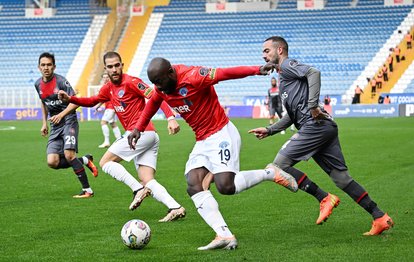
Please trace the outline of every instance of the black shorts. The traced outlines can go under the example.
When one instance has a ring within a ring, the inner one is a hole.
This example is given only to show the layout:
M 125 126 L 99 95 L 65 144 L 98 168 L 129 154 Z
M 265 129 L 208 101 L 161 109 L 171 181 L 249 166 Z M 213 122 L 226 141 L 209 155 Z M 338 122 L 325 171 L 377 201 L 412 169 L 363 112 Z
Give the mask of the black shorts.
M 75 152 L 78 152 L 78 141 L 79 125 L 77 121 L 67 121 L 64 125 L 56 127 L 52 127 L 50 135 L 48 139 L 47 150 L 47 154 L 58 154 L 63 155 L 65 150 L 75 150 Z
M 305 161 L 312 157 L 323 170 L 329 174 L 333 168 L 342 171 L 348 170 L 341 148 L 338 136 L 338 128 L 336 123 L 331 120 L 322 120 L 318 122 L 314 121 L 310 121 L 306 123 L 299 129 L 297 133 L 290 138 L 282 147 L 279 153 L 295 161 Z

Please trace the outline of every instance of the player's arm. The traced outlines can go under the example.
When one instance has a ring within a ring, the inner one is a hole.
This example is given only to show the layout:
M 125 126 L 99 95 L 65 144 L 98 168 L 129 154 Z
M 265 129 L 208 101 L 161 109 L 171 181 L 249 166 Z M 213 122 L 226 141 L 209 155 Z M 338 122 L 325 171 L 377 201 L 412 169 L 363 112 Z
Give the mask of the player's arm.
M 313 119 L 322 119 L 327 118 L 326 114 L 322 112 L 321 108 L 319 106 L 319 100 L 321 84 L 321 75 L 319 70 L 313 67 L 310 67 L 308 71 L 306 72 L 305 76 L 307 80 L 309 88 L 308 108 L 309 108 L 312 115 Z
M 280 132 L 284 130 L 293 124 L 290 118 L 287 114 L 281 118 L 280 120 L 273 124 L 267 127 L 261 127 L 253 129 L 248 131 L 248 133 L 253 133 L 258 139 L 262 139 Z
M 41 103 L 42 119 L 42 126 L 40 131 L 42 136 L 44 136 L 44 137 L 48 135 L 48 125 L 47 120 L 48 112 L 46 107 L 42 101 Z
M 275 65 L 270 63 L 268 63 L 262 66 L 243 66 L 224 68 L 211 69 L 209 75 L 210 78 L 214 78 L 215 73 L 217 76 L 217 82 L 226 80 L 243 78 L 248 76 L 257 75 L 267 75 L 275 69 Z M 216 72 L 212 71 L 216 69 Z
M 149 123 L 152 117 L 153 117 L 160 107 L 163 101 L 162 97 L 160 97 L 155 91 L 152 97 L 147 103 L 134 129 L 128 137 L 128 142 L 129 144 L 131 149 L 135 149 L 135 145 L 137 141 L 140 137 L 140 132 L 143 132 Z
M 168 122 L 168 130 L 170 135 L 178 133 L 180 131 L 180 127 L 178 123 L 175 119 L 175 117 L 174 113 L 167 103 L 164 101 L 163 101 L 160 106 L 161 111 L 162 110 L 166 117 Z
M 55 115 L 49 118 L 50 122 L 54 124 L 59 124 L 62 119 L 67 115 L 74 111 L 75 110 L 80 106 L 70 103 L 63 111 L 58 114 Z

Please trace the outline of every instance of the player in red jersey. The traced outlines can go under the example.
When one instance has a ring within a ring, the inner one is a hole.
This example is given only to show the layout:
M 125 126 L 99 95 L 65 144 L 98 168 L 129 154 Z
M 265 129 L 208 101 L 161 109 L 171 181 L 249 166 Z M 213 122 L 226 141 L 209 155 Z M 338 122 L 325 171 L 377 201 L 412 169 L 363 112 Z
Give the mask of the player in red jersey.
M 219 101 L 213 85 L 224 80 L 241 78 L 252 75 L 265 75 L 273 69 L 273 65 L 260 66 L 245 66 L 229 68 L 211 68 L 192 66 L 176 65 L 172 66 L 169 61 L 163 58 L 153 58 L 148 67 L 148 76 L 151 82 L 155 84 L 156 91 L 148 103 L 133 131 L 128 138 L 130 146 L 134 149 L 139 143 L 140 133 L 145 129 L 151 118 L 156 112 L 164 100 L 190 125 L 196 136 L 196 143 L 190 155 L 186 165 L 185 172 L 188 186 L 187 191 L 194 203 L 198 212 L 207 224 L 216 232 L 217 236 L 212 242 L 205 246 L 197 248 L 201 250 L 220 249 L 236 249 L 237 241 L 234 235 L 230 231 L 219 210 L 217 202 L 209 190 L 203 186 L 203 181 L 210 172 L 214 175 L 214 181 L 219 192 L 226 195 L 232 195 L 243 191 L 263 181 L 274 181 L 293 191 L 297 191 L 297 185 L 293 177 L 273 165 L 269 165 L 263 170 L 239 171 L 240 136 L 235 126 L 231 123 Z
M 185 209 L 171 197 L 165 188 L 154 179 L 156 166 L 159 142 L 159 138 L 151 122 L 143 131 L 142 135 L 144 139 L 132 150 L 129 147 L 127 138 L 130 131 L 134 128 L 139 117 L 144 108 L 146 103 L 145 99 L 150 97 L 154 90 L 140 79 L 123 73 L 123 64 L 120 55 L 115 52 L 107 52 L 103 57 L 105 68 L 109 76 L 111 81 L 106 84 L 102 87 L 97 95 L 86 98 L 80 98 L 73 96 L 69 96 L 63 91 L 59 93 L 59 98 L 64 101 L 69 101 L 75 104 L 87 107 L 91 107 L 101 102 L 111 102 L 122 125 L 126 131 L 122 138 L 114 142 L 109 148 L 100 161 L 100 165 L 103 171 L 118 180 L 129 186 L 134 193 L 134 198 L 128 209 L 132 210 L 136 209 L 141 203 L 144 198 L 151 194 L 156 199 L 166 205 L 169 209 L 166 217 L 162 218 L 159 222 L 165 222 L 174 220 L 185 216 Z M 161 107 L 168 119 L 168 127 L 171 135 L 179 132 L 179 126 L 174 117 L 172 111 L 165 102 Z M 134 159 L 141 185 L 119 162 L 123 160 L 130 161 Z

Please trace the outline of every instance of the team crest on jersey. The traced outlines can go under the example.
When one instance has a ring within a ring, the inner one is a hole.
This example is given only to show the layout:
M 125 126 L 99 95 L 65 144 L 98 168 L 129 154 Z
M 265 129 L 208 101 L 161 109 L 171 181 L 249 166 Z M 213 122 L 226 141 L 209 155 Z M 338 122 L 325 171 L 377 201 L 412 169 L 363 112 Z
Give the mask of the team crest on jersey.
M 119 90 L 118 93 L 118 97 L 121 98 L 124 96 L 125 92 L 125 90 Z
M 219 144 L 219 148 L 223 149 L 227 148 L 230 144 L 229 142 L 225 141 L 224 141 Z
M 298 61 L 294 60 L 290 60 L 292 61 L 289 61 L 289 65 L 292 67 L 296 67 L 298 65 Z
M 138 83 L 138 89 L 141 90 L 145 90 L 145 88 L 146 88 L 144 84 L 140 83 Z
M 188 89 L 185 87 L 183 87 L 179 89 L 179 93 L 180 95 L 185 97 L 188 93 Z
M 205 75 L 206 77 L 209 72 L 209 69 L 205 67 L 203 67 L 199 69 L 199 74 L 204 77 Z
M 66 87 L 71 87 L 70 83 L 66 80 L 64 84 L 65 84 Z

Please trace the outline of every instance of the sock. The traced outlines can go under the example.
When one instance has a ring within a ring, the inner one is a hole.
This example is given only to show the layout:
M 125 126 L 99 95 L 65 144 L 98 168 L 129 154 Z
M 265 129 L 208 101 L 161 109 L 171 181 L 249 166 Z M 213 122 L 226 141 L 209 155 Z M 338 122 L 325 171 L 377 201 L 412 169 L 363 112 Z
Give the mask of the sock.
M 91 188 L 83 188 L 83 191 L 87 191 L 85 192 L 92 194 L 93 192 Z
M 272 169 L 267 169 L 265 170 L 259 170 L 241 171 L 236 174 L 234 181 L 236 192 L 234 193 L 239 193 L 256 185 L 265 180 L 273 181 L 275 175 Z
M 218 236 L 225 237 L 230 237 L 233 235 L 228 228 L 226 223 L 219 210 L 219 207 L 217 202 L 209 190 L 205 191 L 202 191 L 192 196 L 191 197 L 196 207 L 199 214 L 210 227 L 215 231 Z
M 110 144 L 109 135 L 110 135 L 109 130 L 109 128 L 106 124 L 101 126 L 104 137 L 104 143 L 106 144 Z
M 117 180 L 122 182 L 131 188 L 132 191 L 136 191 L 142 188 L 143 187 L 122 165 L 118 163 L 113 161 L 109 161 L 102 166 L 102 170 Z
M 313 196 L 320 202 L 327 196 L 328 196 L 328 193 L 323 190 L 316 184 L 308 178 L 306 174 L 299 170 L 293 167 L 286 167 L 288 168 L 284 168 L 284 171 L 288 173 L 294 177 L 297 182 L 299 189 Z
M 64 155 L 60 155 L 59 158 L 58 168 L 57 166 L 58 169 L 64 168 L 68 168 L 72 166 L 71 165 L 66 159 Z
M 90 187 L 86 173 L 82 163 L 81 162 L 78 158 L 76 158 L 70 163 L 75 173 L 79 180 L 82 185 L 82 188 L 88 188 Z
M 121 133 L 119 128 L 120 127 L 116 126 L 113 128 L 113 132 L 116 139 L 119 139 L 121 137 Z
M 353 180 L 342 190 L 345 192 L 356 202 L 369 213 L 371 214 L 374 219 L 381 217 L 385 214 L 383 211 L 378 208 L 376 203 L 370 198 L 368 194 L 363 187 Z
M 145 186 L 149 188 L 151 191 L 154 198 L 165 205 L 170 209 L 175 209 L 180 207 L 181 205 L 175 201 L 175 200 L 167 191 L 165 187 L 160 184 L 154 179 L 151 179 Z
M 80 158 L 79 159 L 83 165 L 86 165 L 89 161 L 89 159 L 85 156 L 83 156 Z

